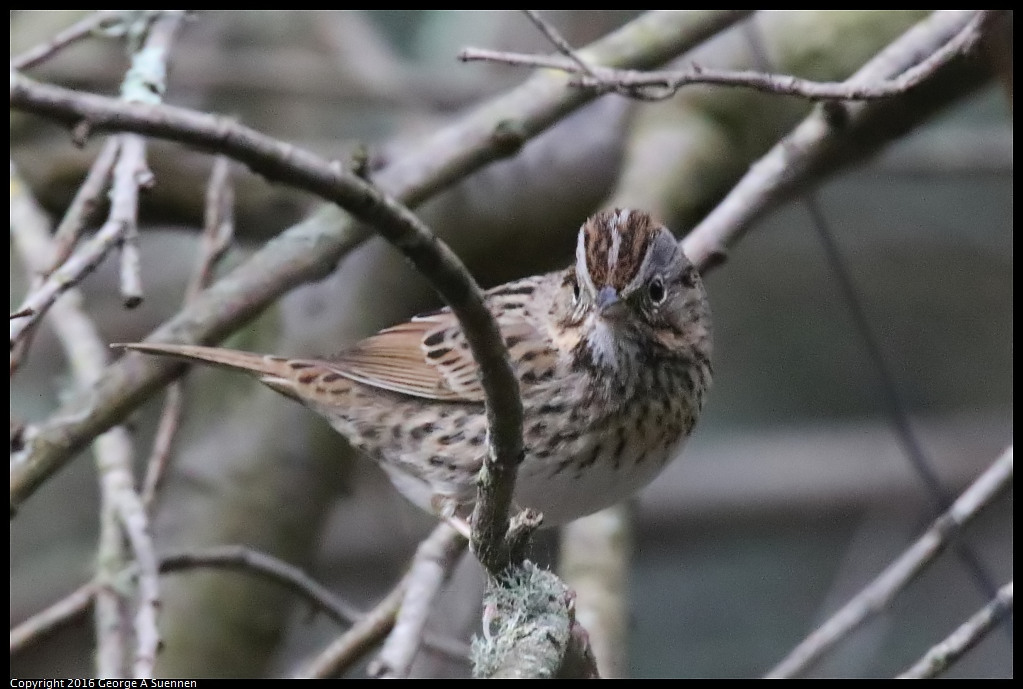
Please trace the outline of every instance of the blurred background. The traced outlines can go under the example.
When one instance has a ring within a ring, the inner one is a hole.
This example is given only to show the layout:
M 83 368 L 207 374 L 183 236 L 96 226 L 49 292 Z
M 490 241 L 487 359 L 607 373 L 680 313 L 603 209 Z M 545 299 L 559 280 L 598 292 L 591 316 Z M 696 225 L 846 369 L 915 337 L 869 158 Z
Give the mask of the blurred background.
M 906 548 L 935 517 L 932 499 L 907 458 L 886 409 L 886 395 L 803 199 L 793 199 L 760 220 L 707 282 L 715 321 L 715 386 L 687 451 L 636 500 L 628 602 L 628 673 L 635 676 L 760 676 Z M 908 134 L 827 175 L 809 189 L 829 224 L 923 450 L 947 488 L 958 493 L 1012 442 L 1012 90 L 983 64 L 947 87 Z M 343 162 L 365 151 L 371 169 L 382 169 L 439 127 L 529 78 L 526 70 L 454 59 L 463 46 L 551 53 L 546 41 L 521 13 L 506 11 L 197 12 L 173 47 L 166 102 L 235 117 L 258 130 Z M 488 166 L 417 209 L 429 225 L 452 245 L 485 287 L 569 263 L 579 223 L 606 204 L 646 206 L 682 235 L 721 199 L 746 169 L 811 110 L 806 101 L 731 89 L 694 87 L 665 102 L 646 105 L 607 95 L 569 116 L 508 160 Z M 197 369 L 186 382 L 186 418 L 153 520 L 159 553 L 240 542 L 295 562 L 347 600 L 366 609 L 395 582 L 432 520 L 405 503 L 370 462 L 358 460 L 318 417 L 242 377 Z M 315 653 L 341 630 L 279 589 L 237 571 L 164 576 L 162 673 L 168 676 L 283 675 Z M 331 277 L 291 293 L 226 345 L 283 354 L 326 354 L 437 303 L 436 296 L 393 249 L 373 238 L 348 255 Z M 116 266 L 108 262 L 83 283 L 87 305 L 108 341 L 139 340 L 178 309 L 194 260 L 211 157 L 155 141 L 148 156 L 157 184 L 142 198 L 144 304 L 131 312 L 121 309 Z M 827 80 L 843 79 L 926 12 L 761 12 L 686 58 L 705 66 L 748 68 L 766 57 L 774 71 Z M 16 624 L 88 580 L 95 564 L 98 495 L 94 465 L 83 455 L 44 486 L 11 521 L 11 625 Z M 876 619 L 813 668 L 812 676 L 890 676 L 904 669 L 988 600 L 954 552 L 948 552 Z M 64 128 L 12 111 L 11 156 L 48 212 L 58 220 L 103 142 L 100 136 L 78 150 Z M 318 207 L 315 199 L 235 168 L 237 244 L 220 273 Z M 11 413 L 27 423 L 46 419 L 69 383 L 58 342 L 44 326 L 11 384 Z M 77 44 L 28 74 L 36 79 L 106 94 L 115 94 L 127 64 L 122 42 L 96 37 Z M 86 676 L 92 668 L 92 621 L 84 617 L 12 658 L 11 676 Z M 971 524 L 964 537 L 998 585 L 1013 578 L 1012 490 Z M 437 630 L 466 640 L 478 627 L 481 577 L 474 562 L 464 562 L 434 617 Z M 1002 625 L 948 673 L 960 677 L 1012 677 L 1012 628 Z M 633 12 L 561 11 L 543 14 L 578 47 L 636 17 Z M 79 12 L 11 11 L 12 56 L 76 21 Z M 139 464 L 149 453 L 161 400 L 153 399 L 131 418 Z M 11 309 L 25 293 L 25 269 L 11 251 Z M 535 559 L 556 565 L 557 535 L 547 533 L 535 546 Z M 455 663 L 442 672 L 465 675 L 469 664 Z

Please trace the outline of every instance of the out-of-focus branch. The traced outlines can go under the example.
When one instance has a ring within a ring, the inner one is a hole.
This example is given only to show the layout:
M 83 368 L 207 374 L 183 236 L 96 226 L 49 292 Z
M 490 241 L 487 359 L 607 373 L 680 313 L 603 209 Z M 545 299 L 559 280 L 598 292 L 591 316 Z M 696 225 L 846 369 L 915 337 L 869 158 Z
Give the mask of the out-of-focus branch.
M 110 181 L 112 171 L 117 160 L 120 147 L 120 137 L 114 136 L 108 139 L 93 163 L 54 233 L 55 254 L 52 267 L 48 272 L 55 270 L 66 261 L 73 251 L 86 227 L 89 218 L 95 210 L 103 193 Z
M 441 522 L 420 545 L 408 572 L 383 600 L 320 653 L 306 666 L 297 671 L 296 676 L 304 678 L 326 678 L 339 676 L 357 662 L 376 644 L 393 631 L 380 655 L 370 669 L 370 673 L 379 676 L 406 675 L 420 643 L 425 643 L 435 650 L 451 653 L 451 645 L 423 635 L 423 627 L 437 591 L 450 574 L 466 544 L 464 538 L 448 524 Z
M 294 676 L 298 678 L 331 678 L 339 676 L 356 663 L 376 644 L 385 637 L 392 628 L 406 592 L 408 576 L 406 575 L 375 607 L 348 630 L 325 648 L 306 666 L 299 669 Z
M 108 10 L 93 12 L 66 29 L 57 33 L 51 39 L 32 48 L 10 59 L 10 66 L 12 70 L 25 70 L 35 66 L 48 59 L 64 48 L 96 31 L 123 21 L 123 11 L 115 11 Z
M 466 545 L 465 539 L 449 524 L 442 522 L 418 548 L 405 581 L 405 593 L 393 626 L 380 652 L 369 668 L 369 675 L 380 678 L 407 678 L 423 638 L 426 622 L 443 584 L 448 580 Z
M 304 599 L 316 610 L 322 612 L 338 623 L 354 625 L 345 636 L 372 624 L 372 618 L 378 611 L 364 615 L 300 569 L 273 556 L 241 546 L 218 546 L 194 551 L 166 554 L 160 557 L 159 570 L 161 574 L 185 572 L 197 569 L 229 569 L 258 575 L 280 584 Z M 84 584 L 67 596 L 12 628 L 10 634 L 10 654 L 18 653 L 57 629 L 69 623 L 88 611 L 102 587 L 95 582 Z M 438 652 L 461 658 L 467 656 L 468 648 L 452 640 L 428 636 L 423 639 L 424 645 Z M 404 583 L 396 589 L 399 605 L 405 589 Z M 372 642 L 378 641 L 388 632 L 384 629 Z
M 575 618 L 586 631 L 602 678 L 625 677 L 628 669 L 627 647 L 629 634 L 628 590 L 628 576 L 632 547 L 632 536 L 630 507 L 623 503 L 570 523 L 562 529 L 558 570 L 567 585 L 575 594 Z
M 94 581 L 84 584 L 68 595 L 20 623 L 10 630 L 10 654 L 13 655 L 25 649 L 54 631 L 87 612 L 96 597 L 97 587 Z
M 222 568 L 254 573 L 276 582 L 305 599 L 317 610 L 323 612 L 337 622 L 350 624 L 362 618 L 361 613 L 339 598 L 300 569 L 271 555 L 242 546 L 217 546 L 194 551 L 166 554 L 160 558 L 160 572 L 165 573 L 183 572 L 197 569 Z
M 122 540 L 126 535 L 138 570 L 134 605 L 135 621 L 133 631 L 136 645 L 133 671 L 136 677 L 151 677 L 159 642 L 156 620 L 159 603 L 158 571 L 147 518 L 134 486 L 131 439 L 123 428 L 114 428 L 96 438 L 94 446 L 101 487 L 101 532 L 97 579 L 99 585 L 97 613 L 98 650 L 97 659 L 100 676 L 120 677 L 125 672 L 124 659 L 128 635 L 122 623 L 122 609 L 128 597 L 122 591 L 124 583 L 117 580 L 126 560 Z M 63 299 L 53 305 L 53 326 L 70 362 L 78 385 L 85 389 L 100 377 L 106 362 L 106 350 L 93 324 L 81 308 L 81 296 L 74 288 L 66 291 Z M 11 162 L 11 232 L 23 260 L 30 270 L 43 271 L 51 263 L 53 251 L 47 220 L 29 194 Z
M 896 678 L 900 679 L 927 679 L 939 676 L 984 638 L 998 623 L 1013 611 L 1013 581 L 999 589 L 997 596 L 954 631 L 950 636 L 932 648 L 915 664 Z
M 496 98 L 427 140 L 421 147 L 384 168 L 374 178 L 379 185 L 405 203 L 415 205 L 488 162 L 515 152 L 523 143 L 593 97 L 564 89 L 565 77 L 540 73 L 515 90 Z M 327 274 L 344 254 L 367 237 L 365 230 L 343 220 L 333 209 L 327 208 L 281 235 L 153 334 L 152 340 L 175 342 L 214 342 L 255 316 L 272 301 L 294 287 Z M 103 379 L 87 397 L 78 398 L 33 432 L 31 445 L 11 463 L 11 507 L 13 512 L 45 479 L 71 459 L 91 438 L 117 422 L 181 370 L 180 366 L 160 361 L 144 361 L 130 355 L 108 369 Z M 712 11 L 704 12 L 651 12 L 588 47 L 588 58 L 609 65 L 642 67 L 659 63 L 717 33 L 746 14 L 740 11 Z M 65 93 L 47 86 L 34 107 L 26 101 L 24 76 L 12 75 L 12 107 L 45 111 L 68 122 L 80 117 L 74 110 L 63 111 Z M 153 112 L 152 108 L 122 104 L 121 112 Z M 330 192 L 335 192 L 336 175 L 325 181 Z M 292 149 L 278 143 L 277 152 L 291 153 Z M 116 118 L 107 123 L 110 128 L 119 125 Z M 90 105 L 98 97 L 90 96 L 84 100 Z
M 1011 445 L 983 474 L 966 489 L 946 512 L 940 516 L 917 541 L 835 614 L 795 648 L 774 668 L 767 674 L 768 678 L 792 677 L 804 671 L 839 641 L 867 620 L 886 608 L 899 592 L 931 563 L 976 515 L 1005 489 L 1012 485 L 1013 469 L 1013 449 Z
M 120 134 L 117 157 L 113 167 L 113 181 L 109 219 L 93 240 L 66 261 L 25 297 L 22 306 L 33 310 L 32 316 L 11 323 L 11 347 L 17 345 L 62 293 L 76 284 L 97 266 L 115 245 L 121 247 L 121 288 L 126 308 L 137 306 L 141 301 L 141 272 L 137 242 L 138 188 L 152 185 L 152 178 L 145 161 L 145 139 L 133 134 Z M 132 64 L 121 86 L 121 99 L 124 104 L 159 103 L 165 88 L 166 62 L 171 41 L 182 20 L 181 12 L 166 12 L 153 21 L 139 50 L 134 53 Z M 12 80 L 17 72 L 11 71 Z
M 898 75 L 869 81 L 818 82 L 789 75 L 781 75 L 749 70 L 740 71 L 705 68 L 695 65 L 686 70 L 646 72 L 609 69 L 585 63 L 573 52 L 568 52 L 552 38 L 566 57 L 521 54 L 468 48 L 459 53 L 459 59 L 466 61 L 482 60 L 515 65 L 554 69 L 580 75 L 570 85 L 594 89 L 600 92 L 613 92 L 642 100 L 662 100 L 672 97 L 683 87 L 694 84 L 708 84 L 747 88 L 773 94 L 798 96 L 812 100 L 871 100 L 889 97 L 906 92 L 928 79 L 940 68 L 957 57 L 973 49 L 983 37 L 985 27 L 997 18 L 998 11 L 976 11 L 970 22 L 923 61 Z
M 808 117 L 759 160 L 719 204 L 690 232 L 682 243 L 684 251 L 702 272 L 723 261 L 729 247 L 740 240 L 755 219 L 788 197 L 823 167 L 832 164 L 843 143 L 856 141 L 852 136 L 874 116 L 899 105 L 896 101 L 886 99 L 874 102 L 848 104 L 836 110 L 822 107 Z M 853 84 L 868 84 L 902 73 L 947 43 L 975 19 L 973 11 L 937 11 L 907 31 L 846 81 Z
M 215 161 L 207 189 L 204 225 L 196 267 L 186 289 L 184 305 L 192 303 L 201 291 L 210 284 L 216 266 L 226 253 L 231 243 L 234 231 L 234 196 L 230 176 L 230 164 L 226 158 L 218 157 Z M 183 391 L 180 379 L 169 386 L 150 455 L 143 483 L 142 497 L 147 509 L 151 507 L 169 460 L 172 443 L 181 419 Z

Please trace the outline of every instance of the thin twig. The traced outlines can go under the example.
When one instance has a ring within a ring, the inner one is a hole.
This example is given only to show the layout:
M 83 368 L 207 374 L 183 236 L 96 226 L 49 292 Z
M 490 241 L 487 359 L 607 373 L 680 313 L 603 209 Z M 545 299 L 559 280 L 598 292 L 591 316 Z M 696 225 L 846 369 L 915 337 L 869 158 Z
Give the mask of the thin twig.
M 20 623 L 10 630 L 10 655 L 20 652 L 61 627 L 85 614 L 93 603 L 97 589 L 96 583 L 90 582 L 79 587 L 70 594 Z
M 827 261 L 836 279 L 864 345 L 878 375 L 886 415 L 903 447 L 904 455 L 923 482 L 934 507 L 933 516 L 948 508 L 953 496 L 941 480 L 913 430 L 908 411 L 886 359 L 879 341 L 864 310 L 855 285 L 843 258 L 837 241 L 814 191 L 810 190 L 801 197 L 823 247 Z M 995 582 L 979 557 L 967 543 L 956 543 L 955 552 L 986 597 L 995 596 Z M 756 21 L 749 21 L 742 28 L 747 38 L 757 67 L 769 71 L 771 64 Z M 976 22 L 985 20 L 984 13 L 980 11 L 970 23 L 943 46 L 938 48 L 923 63 L 902 73 L 908 74 L 933 61 L 935 56 L 947 53 L 948 46 L 961 42 L 964 36 L 970 35 L 972 26 L 975 33 L 980 31 Z M 865 83 L 869 78 L 861 73 L 860 77 Z
M 11 347 L 24 337 L 26 332 L 42 315 L 48 311 L 62 294 L 79 283 L 83 277 L 96 268 L 106 255 L 120 240 L 122 229 L 118 224 L 106 223 L 103 227 L 62 265 L 50 274 L 38 289 L 31 292 L 22 303 L 20 310 L 31 310 L 31 316 L 11 322 Z
M 232 241 L 234 230 L 234 197 L 230 174 L 230 163 L 226 158 L 216 157 L 207 190 L 204 226 L 197 263 L 187 287 L 184 302 L 185 306 L 194 302 L 200 292 L 211 283 L 216 266 L 226 253 Z M 172 446 L 181 419 L 183 392 L 180 379 L 169 386 L 158 424 L 153 446 L 147 461 L 142 493 L 144 506 L 150 509 L 165 472 Z
M 141 278 L 141 267 L 138 242 L 138 209 L 139 189 L 143 176 L 151 176 L 146 165 L 146 143 L 143 137 L 132 134 L 121 134 L 119 156 L 113 172 L 113 181 L 110 196 L 110 214 L 107 223 L 114 226 L 121 255 L 119 277 L 122 298 L 125 308 L 133 308 L 141 304 L 143 297 Z
M 418 547 L 408 574 L 405 580 L 406 586 L 400 609 L 390 632 L 380 652 L 369 668 L 369 675 L 380 678 L 407 678 L 423 637 L 423 632 L 437 596 L 453 570 L 466 546 L 465 540 L 454 527 L 442 521 Z
M 488 163 L 514 153 L 517 148 L 595 96 L 565 89 L 562 76 L 543 73 L 535 75 L 520 87 L 494 98 L 435 134 L 412 153 L 395 160 L 373 176 L 376 183 L 408 205 L 418 204 Z M 178 313 L 149 337 L 152 341 L 214 343 L 243 325 L 292 288 L 328 275 L 343 256 L 369 236 L 366 230 L 326 206 L 310 218 L 285 232 L 208 290 L 194 304 Z M 169 362 L 126 356 L 107 370 L 102 380 L 90 393 L 72 398 L 48 420 L 33 427 L 32 441 L 11 460 L 10 514 L 48 478 L 65 465 L 97 435 L 121 420 L 184 369 Z M 579 52 L 595 62 L 617 66 L 654 66 L 686 50 L 748 15 L 749 11 L 721 10 L 717 11 L 651 11 Z M 67 92 L 33 84 L 18 74 L 11 77 L 11 108 L 38 111 L 72 124 L 82 117 L 66 100 Z M 208 147 L 232 156 L 232 147 L 214 137 Z M 281 173 L 289 182 L 297 165 L 290 158 Z M 144 109 L 156 121 L 168 108 Z M 111 112 L 108 128 L 117 129 L 119 119 Z M 161 127 L 150 122 L 145 133 L 155 134 Z M 139 106 L 121 105 L 121 110 L 139 111 Z M 293 150 L 276 141 L 274 150 Z M 333 195 L 333 178 L 326 184 Z M 192 139 L 175 133 L 177 140 Z
M 793 650 L 774 668 L 767 674 L 768 679 L 793 677 L 805 670 L 838 642 L 863 623 L 887 607 L 897 594 L 932 562 L 975 516 L 1003 491 L 1012 485 L 1013 471 L 1013 449 L 1011 445 L 988 469 L 965 490 L 946 512 L 942 514 L 920 538 L 838 611 Z
M 186 303 L 192 303 L 200 292 L 212 282 L 214 270 L 224 256 L 231 245 L 234 234 L 234 190 L 231 178 L 231 163 L 226 157 L 220 156 L 215 158 L 206 193 L 206 201 L 204 217 L 204 228 L 201 238 L 201 247 L 199 259 L 191 280 L 186 291 Z
M 59 32 L 47 41 L 11 58 L 10 63 L 11 69 L 20 70 L 28 69 L 36 66 L 69 45 L 90 35 L 95 31 L 121 21 L 123 11 L 115 10 L 106 10 L 93 12 L 66 29 Z
M 597 78 L 590 67 L 575 51 L 564 37 L 557 31 L 553 25 L 544 20 L 538 12 L 534 10 L 522 10 L 530 20 L 547 38 L 558 50 L 563 55 L 572 60 L 582 73 Z
M 45 281 L 25 297 L 22 307 L 33 309 L 34 314 L 11 325 L 11 348 L 17 345 L 60 295 L 96 268 L 114 246 L 121 246 L 121 290 L 125 306 L 130 308 L 139 305 L 142 297 L 137 235 L 138 189 L 152 184 L 152 178 L 145 161 L 145 140 L 133 133 L 119 134 L 120 143 L 117 161 L 114 165 L 109 218 L 94 239 L 68 258 L 59 269 L 50 271 Z M 182 20 L 181 12 L 169 11 L 160 15 L 153 23 L 142 46 L 133 57 L 133 64 L 122 84 L 121 102 L 136 105 L 158 103 L 165 87 L 166 60 L 170 42 Z M 12 87 L 17 73 L 11 71 Z M 88 116 L 78 119 L 88 122 Z
M 973 49 L 984 36 L 984 27 L 992 22 L 998 11 L 975 11 L 973 19 L 959 32 L 923 61 L 897 76 L 869 83 L 857 83 L 850 80 L 839 82 L 819 82 L 788 75 L 775 74 L 752 70 L 725 70 L 693 66 L 685 70 L 646 72 L 631 70 L 617 70 L 586 64 L 568 48 L 567 59 L 552 56 L 532 55 L 468 48 L 459 53 L 459 59 L 466 61 L 482 60 L 514 65 L 548 68 L 582 75 L 570 82 L 572 86 L 594 89 L 600 92 L 612 91 L 641 100 L 660 100 L 672 97 L 683 87 L 694 84 L 708 84 L 747 88 L 771 94 L 797 96 L 812 100 L 875 100 L 905 93 L 928 79 L 944 65 Z
M 809 116 L 755 163 L 719 204 L 681 242 L 685 252 L 702 272 L 724 261 L 729 247 L 741 239 L 755 219 L 791 196 L 824 163 L 834 154 L 837 143 L 856 131 L 860 122 L 869 122 L 872 114 L 885 109 L 887 101 L 845 105 L 843 127 L 834 127 L 829 113 L 819 109 Z M 848 81 L 854 83 L 870 83 L 900 74 L 918 63 L 921 55 L 929 55 L 957 35 L 976 18 L 973 12 L 948 10 L 935 12 L 908 30 L 857 71 Z
M 128 659 L 131 633 L 130 624 L 130 602 L 121 577 L 127 558 L 123 534 L 117 519 L 117 510 L 101 481 L 99 524 L 95 577 L 96 595 L 93 618 L 95 638 L 95 671 L 98 677 L 119 678 L 128 676 Z M 97 449 L 109 434 L 119 432 L 119 426 L 98 437 L 93 444 Z
M 306 600 L 313 609 L 322 612 L 339 624 L 353 624 L 353 628 L 366 624 L 367 615 L 360 612 L 300 569 L 271 555 L 241 546 L 220 546 L 194 551 L 168 554 L 161 556 L 159 567 L 161 574 L 181 573 L 195 569 L 221 568 L 256 574 L 279 584 Z M 94 601 L 100 586 L 95 582 L 88 582 L 70 594 L 11 629 L 11 655 L 19 652 L 86 613 Z M 424 645 L 434 651 L 455 659 L 466 660 L 468 653 L 467 644 L 429 634 L 423 641 Z M 386 629 L 375 641 L 386 634 Z
M 51 268 L 45 273 L 50 274 L 68 259 L 77 244 L 110 181 L 112 173 L 120 148 L 120 137 L 114 136 L 108 138 L 96 159 L 93 163 L 54 233 L 55 256 Z
M 929 650 L 919 661 L 896 678 L 900 679 L 925 679 L 934 678 L 942 674 L 968 651 L 978 644 L 1001 620 L 1009 616 L 1013 609 L 1013 581 L 998 590 L 997 595 L 979 611 L 972 616 L 943 641 Z
M 124 428 L 116 427 L 97 437 L 94 444 L 101 489 L 101 523 L 100 550 L 97 560 L 97 655 L 98 671 L 101 676 L 120 677 L 125 673 L 125 655 L 130 634 L 124 625 L 124 615 L 130 605 L 118 577 L 124 566 L 123 535 L 128 536 L 133 556 L 139 566 L 134 632 L 136 641 L 135 674 L 152 677 L 152 666 L 159 641 L 156 618 L 159 601 L 156 562 L 146 519 L 133 486 L 131 441 Z M 66 353 L 78 385 L 85 389 L 101 376 L 107 354 L 94 325 L 81 308 L 81 297 L 76 289 L 68 289 L 63 300 L 53 305 L 53 326 Z M 30 270 L 42 271 L 51 263 L 53 251 L 47 219 L 32 198 L 12 162 L 11 169 L 11 232 L 23 260 Z
M 199 568 L 220 568 L 253 572 L 274 581 L 307 600 L 317 610 L 322 611 L 338 623 L 351 624 L 364 617 L 359 611 L 338 597 L 299 568 L 268 554 L 242 546 L 218 546 L 195 551 L 164 554 L 160 559 L 160 572 L 165 573 L 179 572 Z
M 295 676 L 299 678 L 331 678 L 339 676 L 356 663 L 393 628 L 394 622 L 404 598 L 408 579 L 407 575 L 368 613 L 364 616 L 346 632 L 330 644 L 307 665 L 299 670 Z

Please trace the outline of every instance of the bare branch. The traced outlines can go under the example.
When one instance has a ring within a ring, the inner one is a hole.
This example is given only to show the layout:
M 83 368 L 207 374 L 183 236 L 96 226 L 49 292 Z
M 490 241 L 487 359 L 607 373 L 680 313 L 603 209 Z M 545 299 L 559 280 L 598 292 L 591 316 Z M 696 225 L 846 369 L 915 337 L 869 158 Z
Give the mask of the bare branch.
M 616 70 L 587 64 L 573 52 L 548 35 L 567 59 L 556 56 L 528 55 L 472 48 L 463 49 L 458 58 L 465 61 L 487 61 L 522 66 L 556 69 L 581 76 L 571 81 L 569 85 L 605 92 L 610 91 L 642 100 L 662 100 L 672 97 L 683 87 L 694 84 L 707 84 L 740 87 L 780 95 L 797 96 L 812 100 L 870 100 L 886 98 L 906 92 L 924 82 L 948 62 L 972 50 L 984 36 L 986 27 L 997 17 L 998 11 L 974 11 L 973 18 L 961 31 L 939 47 L 926 59 L 897 76 L 869 82 L 818 82 L 789 75 L 772 74 L 753 70 L 736 71 L 707 68 L 695 65 L 685 70 L 646 72 L 631 70 Z
M 200 550 L 166 554 L 160 558 L 160 572 L 165 573 L 180 572 L 200 568 L 218 568 L 240 570 L 254 573 L 272 580 L 305 599 L 317 610 L 322 611 L 338 623 L 350 624 L 360 619 L 362 614 L 312 578 L 301 569 L 268 554 L 242 546 L 218 546 Z
M 756 162 L 720 203 L 689 233 L 682 243 L 684 251 L 702 272 L 720 263 L 727 257 L 727 248 L 740 240 L 755 219 L 788 197 L 833 155 L 838 142 L 886 105 L 886 100 L 876 102 L 845 105 L 840 118 L 842 126 L 834 127 L 834 113 L 822 108 L 813 113 Z M 957 35 L 976 18 L 972 12 L 952 11 L 938 11 L 912 27 L 854 74 L 846 83 L 867 84 L 899 74 L 918 63 L 921 55 L 929 55 Z
M 120 575 L 124 570 L 127 558 L 123 534 L 117 519 L 117 509 L 105 491 L 101 489 L 99 518 L 100 524 L 95 573 L 96 593 L 93 620 L 96 640 L 95 661 L 95 671 L 98 677 L 119 678 L 127 676 L 130 639 L 130 603 Z M 116 434 L 123 429 L 117 427 L 95 439 L 94 446 L 99 444 L 112 433 Z
M 415 205 L 489 162 L 513 153 L 519 146 L 594 96 L 564 89 L 564 77 L 539 73 L 521 86 L 492 100 L 439 132 L 412 153 L 395 161 L 374 176 L 374 181 L 404 203 Z M 150 340 L 170 342 L 214 342 L 260 313 L 266 306 L 292 288 L 330 273 L 339 259 L 368 236 L 364 229 L 343 220 L 333 209 L 325 208 L 304 222 L 288 230 L 156 331 Z M 182 370 L 177 364 L 128 356 L 109 368 L 94 390 L 69 402 L 51 420 L 35 428 L 31 443 L 11 462 L 11 513 L 51 475 L 65 464 L 95 436 L 116 423 Z M 586 48 L 587 59 L 617 66 L 651 67 L 693 46 L 745 16 L 745 11 L 650 12 Z M 27 109 L 73 123 L 81 118 L 76 105 L 67 104 L 68 91 L 35 85 L 27 92 L 28 79 L 16 74 L 12 76 L 11 107 Z M 168 113 L 170 109 L 121 104 L 119 112 Z M 193 133 L 180 133 L 171 138 L 202 147 L 202 138 Z M 336 174 L 323 182 L 327 192 L 335 194 Z M 368 203 L 359 206 L 361 217 L 368 217 L 375 209 Z M 110 111 L 109 129 L 118 127 L 121 120 Z M 276 152 L 286 154 L 294 150 L 276 141 Z M 83 96 L 79 104 L 91 105 L 99 97 Z M 289 176 L 302 162 L 290 159 Z M 159 128 L 155 124 L 144 133 L 156 136 Z M 236 142 L 226 141 L 229 148 L 241 150 Z M 215 144 L 226 144 L 217 136 Z
M 561 54 L 570 59 L 578 68 L 582 73 L 594 77 L 595 76 L 590 67 L 583 59 L 579 57 L 568 42 L 552 25 L 545 21 L 537 11 L 533 10 L 522 10 L 530 20 L 547 38 L 558 50 Z
M 230 175 L 230 165 L 226 158 L 216 157 L 207 190 L 206 211 L 197 264 L 186 290 L 184 302 L 186 306 L 194 301 L 200 292 L 208 286 L 212 280 L 215 267 L 224 256 L 231 243 L 234 230 L 233 202 L 234 198 Z M 144 505 L 149 509 L 155 497 L 168 463 L 173 440 L 180 422 L 183 396 L 181 381 L 176 381 L 169 386 L 147 466 L 142 493 Z
M 562 530 L 558 571 L 566 584 L 575 594 L 575 617 L 586 630 L 602 677 L 607 678 L 625 677 L 628 673 L 626 648 L 629 634 L 628 587 L 628 576 L 632 550 L 631 510 L 629 505 L 620 504 L 567 524 Z
M 932 648 L 915 664 L 896 678 L 900 679 L 927 679 L 939 676 L 984 638 L 1000 621 L 1008 616 L 1013 610 L 1013 581 L 1000 588 L 996 597 L 954 631 L 950 636 Z
M 367 670 L 371 676 L 382 678 L 407 678 L 423 637 L 426 622 L 442 586 L 448 579 L 466 546 L 465 540 L 452 526 L 442 521 L 419 546 L 405 581 L 405 593 L 392 629 L 380 653 Z
M 152 676 L 152 668 L 159 642 L 156 621 L 159 598 L 155 553 L 148 532 L 148 523 L 134 486 L 131 468 L 132 445 L 126 431 L 118 426 L 97 437 L 94 445 L 101 486 L 101 533 L 97 575 L 99 603 L 97 607 L 98 659 L 100 676 L 122 676 L 128 634 L 123 625 L 123 614 L 127 599 L 116 580 L 123 567 L 124 556 L 121 538 L 126 534 L 139 569 L 137 588 L 135 635 L 136 640 L 135 671 L 138 676 Z M 53 326 L 71 364 L 78 386 L 85 388 L 94 383 L 102 374 L 107 354 L 94 325 L 81 308 L 81 298 L 76 289 L 68 289 L 63 300 L 53 305 Z M 11 231 L 23 260 L 31 270 L 42 271 L 51 263 L 53 253 L 47 220 L 31 197 L 11 163 Z
M 10 59 L 10 66 L 12 70 L 24 70 L 36 66 L 69 45 L 90 35 L 95 31 L 112 25 L 122 21 L 123 11 L 106 10 L 93 12 L 66 29 L 58 33 L 49 40 L 24 52 Z
M 339 676 L 358 661 L 393 628 L 394 622 L 403 601 L 407 585 L 407 574 L 375 607 L 313 659 L 307 666 L 300 669 L 295 676 L 299 678 L 330 678 Z
M 106 141 L 101 151 L 93 163 L 54 233 L 55 257 L 47 275 L 64 263 L 71 254 L 85 229 L 89 218 L 95 210 L 103 193 L 110 181 L 113 168 L 120 149 L 120 137 L 113 136 Z
M 13 655 L 32 645 L 44 637 L 87 612 L 94 600 L 97 588 L 95 584 L 91 582 L 84 584 L 67 596 L 25 620 L 10 630 L 10 654 Z
M 974 517 L 1003 491 L 1012 485 L 1013 469 L 1013 450 L 1011 445 L 987 470 L 966 489 L 946 512 L 942 514 L 917 541 L 835 614 L 795 648 L 774 668 L 767 674 L 768 679 L 792 677 L 804 671 L 839 641 L 870 618 L 886 608 L 895 597 L 902 590 L 934 560 Z
M 114 246 L 122 246 L 121 288 L 125 306 L 131 308 L 138 305 L 142 299 L 137 230 L 138 190 L 151 184 L 152 178 L 145 161 L 145 140 L 133 134 L 123 134 L 119 137 L 118 160 L 114 165 L 110 217 L 94 239 L 73 255 L 59 268 L 50 272 L 46 280 L 26 296 L 22 307 L 34 310 L 33 316 L 18 321 L 11 326 L 11 348 L 15 347 L 65 290 L 76 284 L 97 266 Z M 142 45 L 133 56 L 133 62 L 122 83 L 121 98 L 124 103 L 158 103 L 165 88 L 166 62 L 170 42 L 182 19 L 180 11 L 167 11 L 154 21 Z M 13 81 L 17 72 L 11 71 Z
M 117 245 L 121 248 L 120 277 L 120 287 L 125 308 L 133 308 L 141 304 L 143 297 L 141 279 L 141 268 L 138 243 L 138 209 L 139 187 L 144 176 L 151 176 L 146 164 L 146 141 L 139 135 L 123 134 L 118 137 L 120 141 L 119 157 L 114 169 L 111 193 L 111 210 L 107 223 L 116 228 Z

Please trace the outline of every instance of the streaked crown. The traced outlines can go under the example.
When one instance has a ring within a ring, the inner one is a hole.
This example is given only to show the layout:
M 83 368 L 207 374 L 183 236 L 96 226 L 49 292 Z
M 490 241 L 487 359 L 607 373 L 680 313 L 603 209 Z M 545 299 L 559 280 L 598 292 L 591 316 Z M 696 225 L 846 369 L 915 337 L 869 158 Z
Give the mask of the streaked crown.
M 609 209 L 595 214 L 580 228 L 576 254 L 576 273 L 581 283 L 594 295 L 606 290 L 622 295 L 628 286 L 635 282 L 650 254 L 667 252 L 667 259 L 674 253 L 674 240 L 669 230 L 645 212 L 626 209 Z

